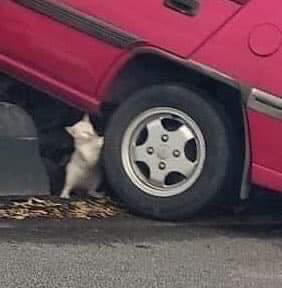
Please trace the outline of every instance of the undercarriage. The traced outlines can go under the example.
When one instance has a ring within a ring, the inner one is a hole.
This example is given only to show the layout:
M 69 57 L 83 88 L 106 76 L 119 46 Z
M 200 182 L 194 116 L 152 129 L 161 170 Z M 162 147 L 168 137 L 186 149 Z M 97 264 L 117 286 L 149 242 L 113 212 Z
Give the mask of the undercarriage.
M 65 127 L 73 124 L 81 118 L 83 112 L 73 107 L 71 107 L 49 96 L 4 75 L 0 75 L 0 108 L 1 112 L 0 116 L 0 151 L 1 157 L 0 172 L 0 196 L 21 196 L 59 194 L 64 183 L 65 167 L 73 150 L 73 143 L 72 138 L 65 132 Z

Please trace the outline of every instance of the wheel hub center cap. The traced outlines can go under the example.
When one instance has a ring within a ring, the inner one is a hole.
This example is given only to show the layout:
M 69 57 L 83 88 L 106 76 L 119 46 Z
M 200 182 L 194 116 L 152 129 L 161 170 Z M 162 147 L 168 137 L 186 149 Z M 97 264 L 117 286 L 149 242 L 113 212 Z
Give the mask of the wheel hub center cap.
M 161 160 L 166 160 L 168 159 L 170 155 L 169 156 L 170 151 L 169 146 L 165 145 L 161 145 L 157 150 L 157 157 Z

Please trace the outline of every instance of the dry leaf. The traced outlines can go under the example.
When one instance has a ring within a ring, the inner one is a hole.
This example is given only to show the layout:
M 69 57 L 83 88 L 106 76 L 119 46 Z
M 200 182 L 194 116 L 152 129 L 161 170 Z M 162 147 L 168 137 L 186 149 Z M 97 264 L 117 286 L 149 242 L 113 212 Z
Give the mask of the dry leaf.
M 50 200 L 46 200 L 35 198 L 29 198 L 27 201 L 19 202 L 20 201 L 7 203 L 6 208 L 1 206 L 0 213 L 0 218 L 10 219 L 23 220 L 27 218 L 35 218 L 40 217 L 61 219 L 66 217 L 73 218 L 86 219 L 88 220 L 92 218 L 105 218 L 114 216 L 122 213 L 122 209 L 118 208 L 116 204 L 112 203 L 109 199 L 107 200 L 97 200 L 97 202 L 92 200 L 78 201 L 73 201 L 66 204 Z

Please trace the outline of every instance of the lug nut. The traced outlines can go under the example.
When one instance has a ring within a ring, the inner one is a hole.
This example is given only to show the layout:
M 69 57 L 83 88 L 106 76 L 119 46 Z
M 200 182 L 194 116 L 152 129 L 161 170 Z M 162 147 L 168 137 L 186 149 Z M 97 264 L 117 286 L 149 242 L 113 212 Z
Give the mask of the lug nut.
M 173 156 L 177 158 L 180 157 L 181 154 L 179 150 L 174 150 L 173 152 Z
M 169 139 L 168 135 L 164 134 L 164 136 L 163 134 L 161 138 L 163 142 L 167 142 Z
M 166 164 L 164 162 L 160 162 L 159 165 L 159 169 L 162 170 L 166 169 Z
M 148 147 L 147 149 L 147 153 L 150 155 L 152 155 L 154 152 L 154 148 L 152 147 Z

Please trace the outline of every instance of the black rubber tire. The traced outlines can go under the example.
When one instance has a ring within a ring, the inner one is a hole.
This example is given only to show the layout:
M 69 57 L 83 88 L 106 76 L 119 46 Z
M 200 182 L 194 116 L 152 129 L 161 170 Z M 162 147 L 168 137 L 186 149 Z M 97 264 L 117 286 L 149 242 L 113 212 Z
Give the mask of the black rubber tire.
M 138 91 L 123 103 L 119 107 L 111 118 L 105 133 L 104 165 L 107 178 L 112 189 L 132 212 L 157 219 L 164 220 L 180 220 L 191 216 L 198 212 L 213 200 L 223 190 L 232 170 L 232 141 L 228 127 L 228 118 L 225 114 L 221 106 L 211 100 L 201 93 L 192 91 L 184 86 L 172 84 L 173 85 L 159 85 L 146 88 Z M 164 107 L 164 106 L 178 109 L 184 112 L 192 118 L 200 128 L 205 139 L 207 152 L 206 158 L 202 172 L 200 176 L 193 186 L 186 191 L 176 196 L 163 198 L 149 195 L 145 193 L 136 186 L 132 182 L 124 170 L 121 158 L 121 145 L 124 133 L 133 119 L 139 114 L 154 107 Z

